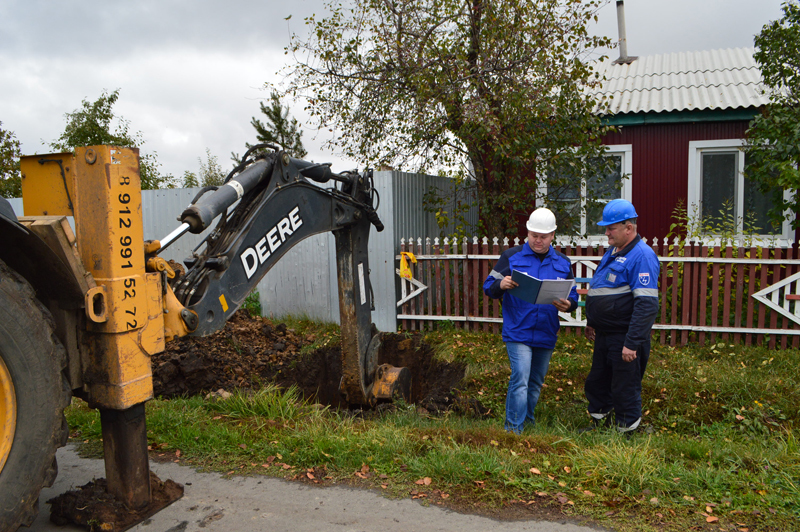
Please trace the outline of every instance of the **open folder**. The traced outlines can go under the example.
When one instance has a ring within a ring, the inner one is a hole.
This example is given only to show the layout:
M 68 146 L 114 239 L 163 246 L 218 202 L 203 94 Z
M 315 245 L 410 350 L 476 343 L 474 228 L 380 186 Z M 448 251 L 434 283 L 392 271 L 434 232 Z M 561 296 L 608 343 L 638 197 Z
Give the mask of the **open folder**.
M 521 271 L 512 270 L 512 280 L 516 282 L 519 286 L 508 291 L 511 295 L 534 304 L 550 304 L 557 299 L 567 299 L 572 288 L 575 284 L 574 279 L 562 280 L 540 280 Z

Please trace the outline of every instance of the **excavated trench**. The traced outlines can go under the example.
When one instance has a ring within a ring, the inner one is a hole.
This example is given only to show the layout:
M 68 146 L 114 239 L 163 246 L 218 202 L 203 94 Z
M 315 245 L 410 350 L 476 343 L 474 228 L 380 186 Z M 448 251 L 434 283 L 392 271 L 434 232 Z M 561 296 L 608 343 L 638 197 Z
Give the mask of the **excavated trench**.
M 221 331 L 204 338 L 181 338 L 169 343 L 166 350 L 153 358 L 154 395 L 166 398 L 184 395 L 206 394 L 220 390 L 231 392 L 236 389 L 256 388 L 272 381 L 284 388 L 294 385 L 310 400 L 337 408 L 347 408 L 353 406 L 344 403 L 338 389 L 342 375 L 341 351 L 338 346 L 324 346 L 301 354 L 301 349 L 310 344 L 325 344 L 324 339 L 299 334 L 282 323 L 276 323 L 266 318 L 252 317 L 245 311 L 238 311 Z M 432 412 L 456 410 L 461 412 L 482 415 L 485 411 L 479 403 L 462 401 L 457 391 L 465 370 L 464 366 L 435 360 L 432 348 L 422 340 L 419 334 L 384 334 L 378 363 L 408 368 L 411 374 L 411 389 L 408 401 Z

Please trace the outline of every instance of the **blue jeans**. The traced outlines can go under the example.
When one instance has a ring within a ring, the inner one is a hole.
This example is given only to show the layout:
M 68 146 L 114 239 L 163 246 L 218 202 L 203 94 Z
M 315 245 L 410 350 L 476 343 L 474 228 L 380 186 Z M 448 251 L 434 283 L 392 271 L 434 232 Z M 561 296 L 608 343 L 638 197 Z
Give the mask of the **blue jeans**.
M 538 401 L 543 383 L 549 367 L 549 362 L 554 349 L 534 348 L 521 343 L 507 342 L 506 346 L 510 363 L 511 371 L 507 395 L 506 406 L 505 430 L 521 434 L 525 421 L 535 424 L 534 410 Z

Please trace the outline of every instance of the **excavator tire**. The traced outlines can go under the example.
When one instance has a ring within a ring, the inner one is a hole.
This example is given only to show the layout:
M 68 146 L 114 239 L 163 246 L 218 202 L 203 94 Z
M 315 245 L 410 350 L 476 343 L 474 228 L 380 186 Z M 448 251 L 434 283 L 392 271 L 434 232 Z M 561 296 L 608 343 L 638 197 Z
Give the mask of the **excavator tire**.
M 41 488 L 51 486 L 57 475 L 56 450 L 67 442 L 68 430 L 63 412 L 70 399 L 70 391 L 64 371 L 66 364 L 65 350 L 55 335 L 52 318 L 48 310 L 36 299 L 34 291 L 27 281 L 0 260 L 0 532 L 15 531 L 20 525 L 29 526 L 38 514 L 38 501 Z

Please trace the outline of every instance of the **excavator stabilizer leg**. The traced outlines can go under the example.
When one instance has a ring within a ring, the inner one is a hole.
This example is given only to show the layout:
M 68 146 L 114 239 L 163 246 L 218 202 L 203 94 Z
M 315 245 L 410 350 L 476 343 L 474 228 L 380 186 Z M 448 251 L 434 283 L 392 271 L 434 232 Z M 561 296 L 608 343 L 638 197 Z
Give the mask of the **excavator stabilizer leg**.
M 147 439 L 144 402 L 124 410 L 100 408 L 106 476 L 109 493 L 122 502 L 130 509 L 141 509 L 151 502 L 150 479 L 147 446 Z

